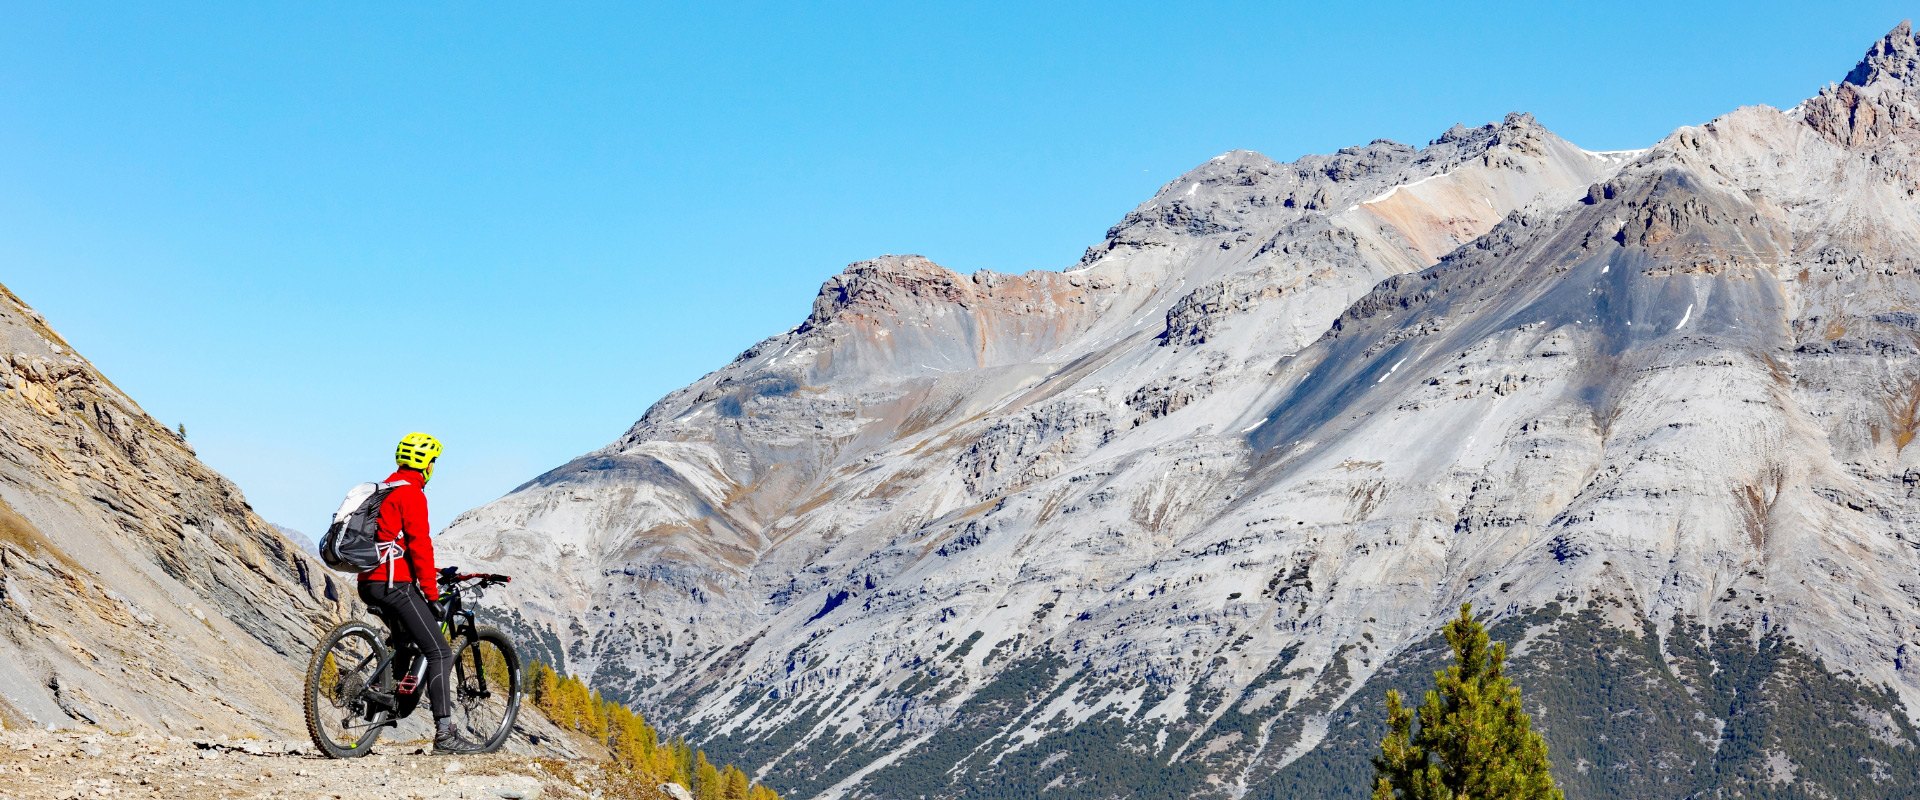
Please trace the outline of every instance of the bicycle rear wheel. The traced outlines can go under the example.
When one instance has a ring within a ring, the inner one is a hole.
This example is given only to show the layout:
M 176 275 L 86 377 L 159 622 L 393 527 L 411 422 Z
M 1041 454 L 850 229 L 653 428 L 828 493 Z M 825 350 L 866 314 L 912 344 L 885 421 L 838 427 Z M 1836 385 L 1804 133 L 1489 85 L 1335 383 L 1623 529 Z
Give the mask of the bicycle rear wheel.
M 455 643 L 455 656 L 450 675 L 454 724 L 487 752 L 497 751 L 510 735 L 521 701 L 521 665 L 511 641 L 501 630 L 482 626 L 475 637 L 461 636 Z
M 391 678 L 385 669 L 390 655 L 380 632 L 363 622 L 353 621 L 339 625 L 327 633 L 311 657 L 306 676 L 303 704 L 309 736 L 320 752 L 331 758 L 351 758 L 366 755 L 391 720 L 391 709 L 380 701 L 380 695 L 391 693 Z

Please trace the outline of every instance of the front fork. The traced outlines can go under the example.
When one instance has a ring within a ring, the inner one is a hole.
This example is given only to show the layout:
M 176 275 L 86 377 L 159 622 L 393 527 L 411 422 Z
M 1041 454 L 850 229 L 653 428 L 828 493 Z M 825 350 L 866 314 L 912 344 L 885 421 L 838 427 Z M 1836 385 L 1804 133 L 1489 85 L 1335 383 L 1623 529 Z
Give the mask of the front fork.
M 457 614 L 463 622 L 460 629 L 468 642 L 478 642 L 478 633 L 475 615 L 472 611 L 462 609 Z M 484 659 L 480 657 L 476 649 L 476 654 L 469 665 L 473 671 L 472 676 L 460 676 L 470 678 L 473 686 L 481 687 L 482 691 L 487 686 L 484 673 Z M 453 645 L 452 630 L 447 623 L 442 623 L 443 633 L 449 634 L 449 646 Z M 460 668 L 458 650 L 454 654 L 456 664 L 449 665 L 450 673 Z M 454 675 L 449 674 L 450 688 L 459 689 L 459 682 Z

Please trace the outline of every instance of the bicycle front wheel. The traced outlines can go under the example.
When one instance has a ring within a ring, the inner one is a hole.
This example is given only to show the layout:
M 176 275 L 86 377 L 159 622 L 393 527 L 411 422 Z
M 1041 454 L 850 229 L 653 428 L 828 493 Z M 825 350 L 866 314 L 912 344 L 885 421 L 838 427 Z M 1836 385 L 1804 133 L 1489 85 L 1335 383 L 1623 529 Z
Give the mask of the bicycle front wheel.
M 521 701 L 521 665 L 511 641 L 503 631 L 489 627 L 480 627 L 473 637 L 461 636 L 455 644 L 455 655 L 450 677 L 454 724 L 482 747 L 482 752 L 494 752 L 502 746 L 510 735 Z
M 390 656 L 379 632 L 362 621 L 343 623 L 327 633 L 312 655 L 307 672 L 303 702 L 308 732 L 319 751 L 330 758 L 350 758 L 366 755 L 390 720 L 391 710 L 379 701 L 391 680 L 384 672 Z

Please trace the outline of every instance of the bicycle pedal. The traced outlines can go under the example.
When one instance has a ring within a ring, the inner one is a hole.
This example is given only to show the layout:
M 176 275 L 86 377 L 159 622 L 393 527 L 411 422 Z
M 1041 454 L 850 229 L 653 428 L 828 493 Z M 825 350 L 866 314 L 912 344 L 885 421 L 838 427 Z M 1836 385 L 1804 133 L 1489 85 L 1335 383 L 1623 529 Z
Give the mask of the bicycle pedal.
M 397 694 L 412 695 L 418 687 L 419 683 L 419 677 L 414 674 L 408 674 L 399 681 L 396 687 Z

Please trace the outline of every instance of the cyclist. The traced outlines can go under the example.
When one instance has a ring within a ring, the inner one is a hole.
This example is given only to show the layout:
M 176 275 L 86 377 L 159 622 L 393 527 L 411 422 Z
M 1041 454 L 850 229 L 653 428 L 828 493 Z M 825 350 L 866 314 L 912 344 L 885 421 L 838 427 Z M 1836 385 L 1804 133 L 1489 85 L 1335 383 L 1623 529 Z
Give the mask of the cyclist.
M 387 621 L 395 644 L 410 640 L 426 658 L 424 685 L 413 691 L 425 691 L 435 720 L 434 752 L 438 754 L 475 753 L 482 748 L 464 737 L 452 726 L 449 675 L 452 653 L 434 611 L 440 595 L 424 490 L 443 447 L 439 441 L 428 434 L 416 432 L 403 436 L 396 449 L 397 470 L 385 480 L 404 484 L 391 490 L 380 507 L 377 537 L 382 544 L 383 558 L 381 565 L 359 575 L 358 594 Z

